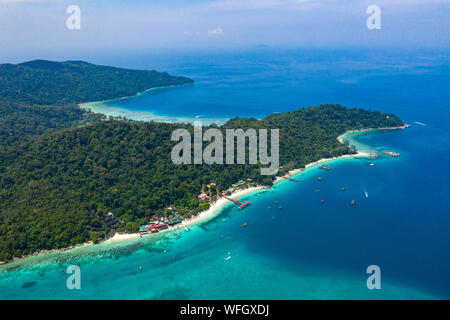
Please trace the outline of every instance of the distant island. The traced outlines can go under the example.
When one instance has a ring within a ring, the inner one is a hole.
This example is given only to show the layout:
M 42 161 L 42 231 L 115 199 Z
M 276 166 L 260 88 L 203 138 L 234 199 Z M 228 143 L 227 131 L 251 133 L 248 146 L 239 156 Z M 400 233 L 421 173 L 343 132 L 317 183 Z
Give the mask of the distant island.
M 0 261 L 6 261 L 42 250 L 67 247 L 90 241 L 96 242 L 109 238 L 118 231 L 135 233 L 155 215 L 176 222 L 208 209 L 212 200 L 217 198 L 221 191 L 230 189 L 239 184 L 248 186 L 271 186 L 276 177 L 260 175 L 259 165 L 174 165 L 169 157 L 174 144 L 170 138 L 172 131 L 181 127 L 193 132 L 192 125 L 120 120 L 101 121 L 103 116 L 81 110 L 77 105 L 84 102 L 129 96 L 153 87 L 191 83 L 191 79 L 172 76 L 154 71 L 139 71 L 100 66 L 78 61 L 58 62 L 38 60 L 16 65 L 0 65 L 0 108 L 5 116 L 0 122 L 0 189 Z M 372 128 L 393 128 L 405 126 L 403 121 L 392 114 L 327 104 L 269 116 L 259 120 L 252 118 L 233 118 L 221 127 L 213 126 L 223 131 L 228 128 L 280 128 L 280 176 L 320 159 L 355 154 L 356 150 L 346 142 L 342 143 L 336 138 L 348 131 Z M 205 194 L 210 189 L 210 198 L 199 198 L 199 194 Z

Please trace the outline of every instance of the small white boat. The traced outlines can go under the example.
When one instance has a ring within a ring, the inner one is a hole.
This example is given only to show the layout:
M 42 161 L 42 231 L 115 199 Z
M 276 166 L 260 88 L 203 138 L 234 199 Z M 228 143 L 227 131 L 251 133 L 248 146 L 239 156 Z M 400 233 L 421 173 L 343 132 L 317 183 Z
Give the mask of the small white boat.
M 185 225 L 184 224 L 184 228 L 186 231 L 190 231 L 190 229 Z
M 231 259 L 231 254 L 232 253 L 228 252 L 228 256 L 225 258 L 223 259 L 226 261 Z

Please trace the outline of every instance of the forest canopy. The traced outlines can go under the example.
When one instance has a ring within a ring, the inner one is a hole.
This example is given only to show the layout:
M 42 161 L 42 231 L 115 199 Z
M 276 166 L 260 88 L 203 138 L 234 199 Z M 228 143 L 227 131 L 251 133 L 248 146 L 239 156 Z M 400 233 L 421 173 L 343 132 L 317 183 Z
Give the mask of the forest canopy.
M 179 216 L 188 217 L 206 208 L 209 204 L 198 201 L 198 196 L 204 185 L 214 181 L 221 190 L 226 190 L 238 181 L 250 179 L 255 184 L 271 186 L 275 177 L 260 175 L 260 165 L 237 164 L 231 165 L 175 165 L 171 160 L 171 151 L 176 142 L 171 141 L 171 134 L 175 129 L 184 128 L 193 133 L 192 125 L 120 120 L 100 121 L 101 115 L 87 113 L 78 107 L 78 103 L 132 95 L 152 87 L 193 83 L 191 79 L 172 76 L 154 71 L 140 71 L 93 65 L 79 61 L 56 62 L 37 60 L 17 65 L 0 65 L 0 132 L 0 261 L 5 261 L 44 249 L 64 248 L 89 241 L 97 242 L 117 231 L 135 232 L 154 214 L 164 215 L 168 206 L 175 207 Z M 320 159 L 354 153 L 354 149 L 338 141 L 337 137 L 349 130 L 400 126 L 404 123 L 394 115 L 360 109 L 349 109 L 339 105 L 322 105 L 279 114 L 274 114 L 259 120 L 252 118 L 233 118 L 221 127 L 211 126 L 220 130 L 231 129 L 280 129 L 280 174 Z
M 255 184 L 272 185 L 273 176 L 261 176 L 258 165 L 174 165 L 170 159 L 171 150 L 175 143 L 171 141 L 171 132 L 181 127 L 193 131 L 192 126 L 151 122 L 147 123 L 122 120 L 100 122 L 79 128 L 64 130 L 43 136 L 12 149 L 2 156 L 0 175 L 0 250 L 5 260 L 41 249 L 59 248 L 106 237 L 114 230 L 133 232 L 154 213 L 163 214 L 164 208 L 171 206 L 179 208 L 179 214 L 189 216 L 199 211 L 198 195 L 204 185 L 214 181 L 223 191 L 239 180 L 251 179 Z M 235 118 L 220 128 L 280 128 L 280 163 L 283 167 L 279 174 L 293 168 L 300 168 L 318 159 L 353 153 L 352 149 L 336 140 L 338 136 L 349 130 L 373 127 L 391 127 L 403 124 L 396 116 L 358 109 L 348 109 L 335 105 L 326 105 L 270 116 L 261 120 Z M 107 212 L 114 212 L 117 223 L 107 224 Z
M 119 98 L 125 96 L 130 96 L 151 88 L 172 85 L 192 84 L 194 80 L 184 77 L 174 77 L 164 72 L 137 70 L 133 70 L 96 65 L 81 61 L 56 62 L 43 60 L 35 60 L 19 64 L 0 64 L 0 111 L 2 115 L 0 119 L 0 145 L 13 145 L 45 133 L 61 129 L 83 125 L 100 120 L 101 116 L 80 109 L 77 104 L 101 100 Z

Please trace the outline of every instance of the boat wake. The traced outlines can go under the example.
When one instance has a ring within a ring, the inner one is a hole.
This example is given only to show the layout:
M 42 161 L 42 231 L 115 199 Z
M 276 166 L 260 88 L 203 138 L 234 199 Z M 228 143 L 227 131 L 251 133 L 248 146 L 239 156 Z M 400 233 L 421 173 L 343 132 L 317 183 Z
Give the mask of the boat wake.
M 368 198 L 368 193 L 365 187 L 363 187 L 364 193 L 365 193 L 365 197 Z

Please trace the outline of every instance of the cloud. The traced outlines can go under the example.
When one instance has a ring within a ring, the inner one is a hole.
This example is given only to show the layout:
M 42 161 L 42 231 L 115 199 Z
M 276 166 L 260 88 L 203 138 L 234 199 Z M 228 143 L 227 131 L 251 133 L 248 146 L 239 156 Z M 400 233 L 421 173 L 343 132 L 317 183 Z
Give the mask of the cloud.
M 223 30 L 221 26 L 219 25 L 217 28 L 210 30 L 206 33 L 209 35 L 219 35 L 223 34 Z

